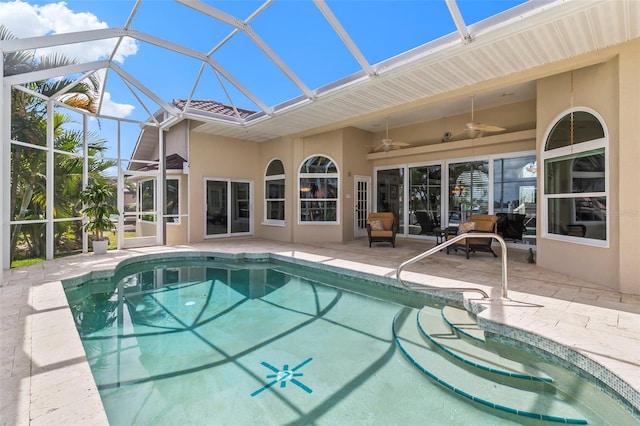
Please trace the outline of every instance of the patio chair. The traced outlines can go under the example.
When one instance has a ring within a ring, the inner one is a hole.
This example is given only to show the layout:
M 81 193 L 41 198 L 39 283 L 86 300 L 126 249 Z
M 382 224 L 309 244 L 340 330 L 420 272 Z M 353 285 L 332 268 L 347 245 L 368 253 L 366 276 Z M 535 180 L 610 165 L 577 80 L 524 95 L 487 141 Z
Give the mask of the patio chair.
M 465 233 L 496 233 L 498 218 L 496 215 L 481 214 L 476 214 L 470 216 L 468 221 L 461 224 L 456 228 L 451 227 L 447 229 L 447 234 L 446 239 L 449 240 L 458 235 Z M 447 247 L 447 255 L 450 251 L 450 248 L 456 251 L 459 249 L 465 251 L 467 260 L 471 252 L 481 251 L 490 252 L 497 258 L 497 254 L 492 250 L 492 244 L 493 238 L 464 238 L 456 243 Z
M 370 213 L 368 219 L 367 226 L 367 230 L 369 242 L 369 246 L 370 248 L 373 242 L 390 242 L 395 249 L 395 241 L 398 225 L 393 212 L 378 212 L 376 213 Z
M 421 226 L 420 234 L 430 234 L 433 232 L 434 226 L 433 222 L 427 211 L 415 211 L 416 220 Z

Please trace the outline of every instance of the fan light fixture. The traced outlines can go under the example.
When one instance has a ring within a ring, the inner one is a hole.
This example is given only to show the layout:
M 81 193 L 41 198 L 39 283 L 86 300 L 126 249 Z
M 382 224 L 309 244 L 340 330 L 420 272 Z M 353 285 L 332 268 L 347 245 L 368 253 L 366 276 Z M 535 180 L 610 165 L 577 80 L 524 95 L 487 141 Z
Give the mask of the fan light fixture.
M 409 146 L 410 144 L 403 142 L 394 141 L 393 139 L 389 137 L 388 119 L 387 117 L 386 124 L 386 137 L 382 139 L 380 144 L 374 147 L 374 152 L 381 151 L 388 152 L 392 150 L 399 149 L 403 147 Z

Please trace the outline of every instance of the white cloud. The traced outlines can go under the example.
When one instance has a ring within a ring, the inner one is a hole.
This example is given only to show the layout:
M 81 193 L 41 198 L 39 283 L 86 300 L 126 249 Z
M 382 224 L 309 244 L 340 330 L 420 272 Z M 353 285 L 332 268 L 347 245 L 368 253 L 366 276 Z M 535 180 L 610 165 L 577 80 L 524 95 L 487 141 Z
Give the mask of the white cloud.
M 128 116 L 134 111 L 134 106 L 132 105 L 117 103 L 111 100 L 111 96 L 109 92 L 105 92 L 102 99 L 101 114 L 103 115 L 116 117 L 123 118 Z
M 30 4 L 20 0 L 0 3 L 0 21 L 18 38 L 23 38 L 100 29 L 108 28 L 107 23 L 101 21 L 94 14 L 87 12 L 75 12 L 67 7 L 66 2 L 51 3 L 40 6 Z M 62 46 L 56 46 L 55 51 L 82 62 L 107 58 L 111 55 L 116 43 L 117 39 L 111 39 L 91 42 L 71 44 Z M 123 62 L 127 56 L 136 55 L 138 48 L 136 41 L 130 38 L 124 38 L 114 59 L 119 62 Z M 46 55 L 53 49 L 39 49 L 36 55 Z
M 18 38 L 25 38 L 66 33 L 108 28 L 107 23 L 100 21 L 96 15 L 88 12 L 76 12 L 68 8 L 66 2 L 50 3 L 41 6 L 27 3 L 20 0 L 0 3 L 0 22 L 4 25 Z M 36 56 L 44 56 L 54 51 L 65 55 L 80 62 L 90 62 L 110 57 L 118 39 L 110 39 L 81 43 L 63 45 L 45 49 L 38 49 Z M 112 101 L 110 92 L 104 92 L 101 113 L 116 117 L 128 117 L 133 111 L 135 106 Z M 137 54 L 138 48 L 136 41 L 130 38 L 123 38 L 114 60 L 122 63 L 126 57 Z M 101 81 L 105 81 L 103 69 L 97 73 Z

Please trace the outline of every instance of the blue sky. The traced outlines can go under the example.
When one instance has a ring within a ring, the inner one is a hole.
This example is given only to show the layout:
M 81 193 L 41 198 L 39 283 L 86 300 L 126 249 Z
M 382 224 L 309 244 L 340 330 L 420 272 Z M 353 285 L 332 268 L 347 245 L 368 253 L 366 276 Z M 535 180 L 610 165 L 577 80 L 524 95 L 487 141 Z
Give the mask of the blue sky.
M 249 25 L 309 88 L 313 90 L 360 70 L 358 63 L 344 46 L 311 0 L 275 0 Z M 444 0 L 330 0 L 326 3 L 360 49 L 368 62 L 372 65 L 455 31 L 455 25 L 449 14 Z M 0 2 L 0 22 L 20 38 L 100 28 L 124 26 L 135 4 L 134 0 L 57 1 L 20 1 Z M 191 58 L 168 52 L 153 45 L 126 39 L 115 62 L 167 103 L 176 98 L 188 98 L 194 88 L 201 64 Z M 144 0 L 136 13 L 130 28 L 203 52 L 208 52 L 233 30 L 230 26 L 206 17 L 183 5 L 167 0 Z M 300 91 L 260 50 L 250 38 L 240 32 L 211 56 L 265 105 L 273 106 L 300 95 Z M 149 115 L 119 78 L 111 73 L 107 80 L 102 112 L 142 121 Z M 222 85 L 211 68 L 206 67 L 194 92 L 194 99 L 210 99 L 252 110 L 259 107 L 223 78 Z M 524 2 L 524 0 L 457 0 L 464 22 L 469 25 Z M 99 43 L 67 46 L 64 53 L 81 61 L 104 59 L 112 52 L 113 40 Z M 244 0 L 229 1 L 205 1 L 210 5 L 242 20 L 250 16 L 263 2 Z M 127 140 L 123 155 L 128 156 L 133 148 L 138 126 L 127 126 Z M 159 108 L 139 92 L 137 94 L 153 113 Z M 113 132 L 104 125 L 102 132 Z

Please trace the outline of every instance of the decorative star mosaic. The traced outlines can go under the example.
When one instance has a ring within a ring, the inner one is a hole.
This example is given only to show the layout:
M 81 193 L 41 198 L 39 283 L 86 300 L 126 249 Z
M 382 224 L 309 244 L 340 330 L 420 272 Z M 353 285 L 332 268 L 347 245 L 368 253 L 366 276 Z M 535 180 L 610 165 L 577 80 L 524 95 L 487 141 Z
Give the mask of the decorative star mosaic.
M 311 357 L 289 370 L 289 364 L 283 364 L 282 370 L 277 368 L 264 361 L 260 363 L 274 373 L 266 375 L 266 379 L 273 379 L 263 387 L 253 392 L 250 397 L 253 397 L 276 384 L 276 383 L 280 383 L 280 388 L 285 388 L 287 383 L 290 382 L 310 394 L 313 390 L 298 380 L 297 377 L 303 376 L 303 373 L 295 372 L 308 363 L 312 361 Z

